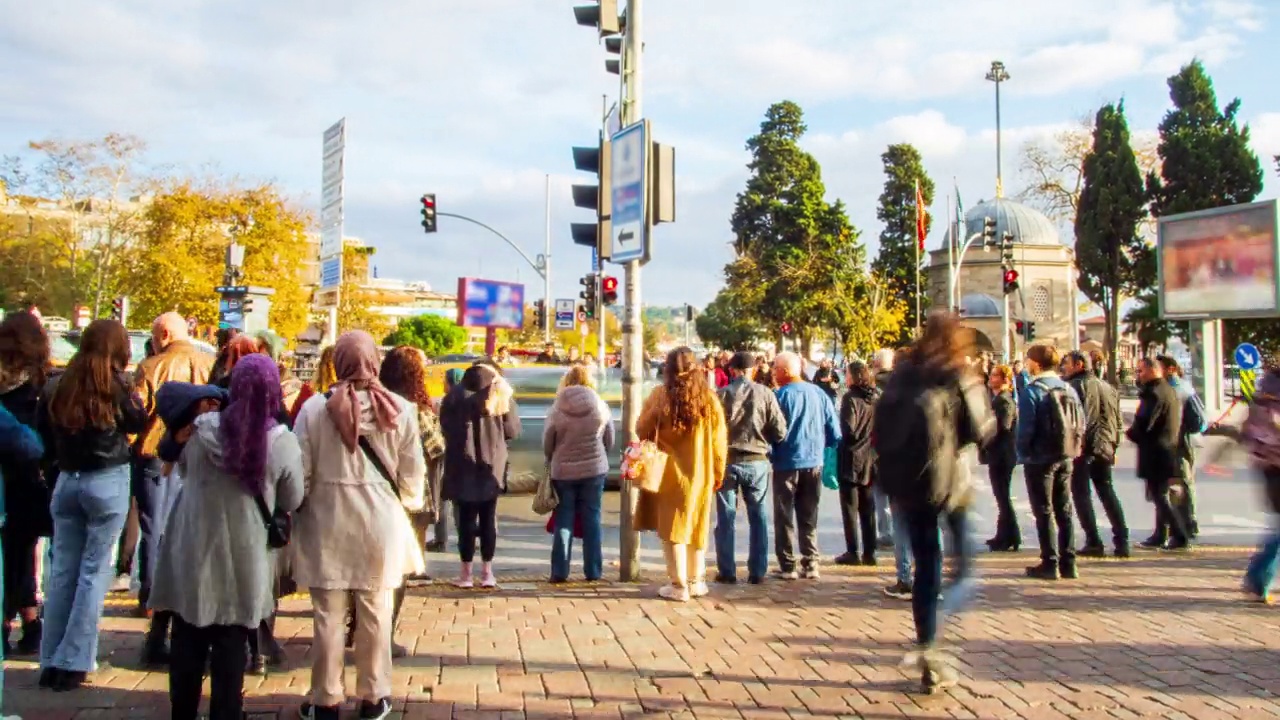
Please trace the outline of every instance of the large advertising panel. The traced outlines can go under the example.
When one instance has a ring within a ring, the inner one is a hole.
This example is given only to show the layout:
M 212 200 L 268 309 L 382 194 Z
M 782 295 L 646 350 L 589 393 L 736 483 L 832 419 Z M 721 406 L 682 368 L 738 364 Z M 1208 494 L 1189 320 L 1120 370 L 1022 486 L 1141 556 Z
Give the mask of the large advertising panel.
M 1276 315 L 1278 290 L 1277 215 L 1276 201 L 1272 200 L 1164 217 L 1159 220 L 1157 254 L 1161 318 L 1222 318 L 1267 317 Z
M 470 278 L 458 278 L 458 325 L 467 327 L 518 329 L 522 328 L 524 317 L 524 286 L 516 283 Z

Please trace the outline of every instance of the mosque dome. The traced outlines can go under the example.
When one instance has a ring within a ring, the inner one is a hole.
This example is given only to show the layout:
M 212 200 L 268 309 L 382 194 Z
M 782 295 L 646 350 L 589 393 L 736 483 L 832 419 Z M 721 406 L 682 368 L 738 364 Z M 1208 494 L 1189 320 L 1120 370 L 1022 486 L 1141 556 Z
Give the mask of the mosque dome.
M 984 221 L 987 216 L 995 220 L 997 241 L 1006 232 L 1010 232 L 1014 237 L 1014 243 L 1018 245 L 1043 245 L 1054 246 L 1062 244 L 1057 227 L 1046 215 L 1026 205 L 1004 198 L 998 198 L 977 203 L 966 211 L 964 239 L 983 231 Z M 941 249 L 945 250 L 950 240 L 950 228 L 944 237 Z
M 998 317 L 1002 317 L 1001 306 L 996 299 L 988 295 L 980 293 L 965 294 L 959 301 L 959 307 L 963 317 L 968 319 Z

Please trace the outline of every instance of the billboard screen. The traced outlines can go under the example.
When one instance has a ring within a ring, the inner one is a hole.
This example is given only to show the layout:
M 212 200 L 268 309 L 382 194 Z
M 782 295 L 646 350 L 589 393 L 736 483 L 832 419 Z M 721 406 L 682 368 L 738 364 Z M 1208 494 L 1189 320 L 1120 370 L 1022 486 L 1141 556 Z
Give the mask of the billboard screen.
M 458 278 L 458 324 L 465 327 L 475 327 L 517 329 L 522 328 L 524 317 L 524 286 L 520 284 L 471 278 Z
M 1277 225 L 1276 202 L 1272 200 L 1165 217 L 1159 220 L 1157 253 L 1159 273 L 1161 316 L 1218 318 L 1271 316 L 1277 314 Z

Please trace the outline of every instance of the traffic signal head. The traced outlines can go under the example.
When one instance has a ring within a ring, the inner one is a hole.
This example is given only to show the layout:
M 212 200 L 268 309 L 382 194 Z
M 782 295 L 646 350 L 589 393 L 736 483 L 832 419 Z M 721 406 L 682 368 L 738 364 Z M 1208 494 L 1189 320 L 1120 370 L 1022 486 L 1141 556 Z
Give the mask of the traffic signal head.
M 983 230 L 982 232 L 984 245 L 991 245 L 995 244 L 996 226 L 996 221 L 990 217 L 985 217 L 983 223 Z
M 618 297 L 618 281 L 616 277 L 612 276 L 604 276 L 601 280 L 601 298 L 602 304 L 607 306 L 616 304 Z
M 1018 281 L 1019 275 L 1016 269 L 1006 268 L 1003 273 L 1003 291 L 1006 295 L 1018 290 Z
M 1018 336 L 1025 338 L 1026 334 L 1025 322 L 1021 320 L 1015 321 L 1015 330 Z
M 600 37 L 618 34 L 622 28 L 619 21 L 617 0 L 596 0 L 590 4 L 573 7 L 576 20 L 579 25 L 597 28 Z
M 112 299 L 112 304 L 111 319 L 115 320 L 123 324 L 127 323 L 129 308 L 129 301 L 127 296 L 120 296 Z
M 1025 337 L 1028 342 L 1032 341 L 1036 338 L 1035 321 L 1027 321 L 1025 324 Z
M 610 167 L 610 143 L 602 135 L 595 146 L 576 146 L 572 148 L 575 168 L 580 171 L 592 173 L 596 176 L 596 184 L 574 184 L 571 189 L 575 206 L 594 211 L 596 216 L 591 223 L 571 223 L 571 234 L 575 244 L 596 248 L 604 259 L 604 249 L 608 247 L 608 239 L 610 232 L 611 200 Z
M 429 193 L 423 195 L 420 199 L 422 220 L 421 225 L 426 233 L 436 233 L 437 231 L 436 197 L 434 193 Z
M 787 322 L 783 322 L 781 326 L 781 332 L 785 335 L 790 335 L 793 329 L 791 323 Z
M 583 287 L 579 297 L 583 300 L 584 310 L 588 318 L 594 317 L 598 303 L 597 292 L 597 276 L 594 274 L 589 274 L 580 279 L 580 283 Z
M 539 327 L 544 327 L 547 318 L 545 301 L 541 299 L 535 301 L 534 305 L 535 317 L 535 325 Z

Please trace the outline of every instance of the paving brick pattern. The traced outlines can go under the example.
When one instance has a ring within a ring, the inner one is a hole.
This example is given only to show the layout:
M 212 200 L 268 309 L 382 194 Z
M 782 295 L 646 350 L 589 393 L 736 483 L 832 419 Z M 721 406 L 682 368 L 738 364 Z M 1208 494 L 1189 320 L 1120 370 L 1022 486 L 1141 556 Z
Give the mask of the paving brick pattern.
M 892 574 L 888 568 L 829 570 L 821 581 L 713 588 L 713 596 L 680 606 L 655 598 L 654 585 L 555 586 L 511 583 L 502 592 L 458 591 L 438 585 L 414 590 L 406 602 L 397 637 L 414 655 L 397 663 L 394 676 L 395 717 L 413 720 L 436 718 L 795 718 L 809 716 L 864 718 L 1024 718 L 1029 720 L 1170 718 L 1202 720 L 1280 717 L 1280 608 L 1246 603 L 1237 591 L 1246 551 L 1222 549 L 1178 557 L 1148 555 L 1129 561 L 1085 564 L 1080 581 L 1034 582 L 1019 577 L 1030 556 L 982 558 L 982 593 L 970 611 L 946 629 L 946 641 L 956 652 L 962 680 L 958 686 L 936 696 L 919 695 L 917 674 L 899 667 L 913 637 L 909 605 L 880 593 Z M 32 720 L 168 718 L 167 676 L 135 669 L 144 621 L 129 617 L 122 600 L 113 604 L 102 628 L 102 666 L 88 689 L 62 695 L 35 689 L 35 666 L 17 660 L 8 664 L 3 711 Z M 249 718 L 294 718 L 309 682 L 310 623 L 305 598 L 288 599 L 279 624 L 292 669 L 247 681 Z

